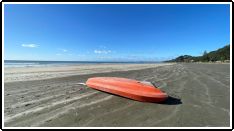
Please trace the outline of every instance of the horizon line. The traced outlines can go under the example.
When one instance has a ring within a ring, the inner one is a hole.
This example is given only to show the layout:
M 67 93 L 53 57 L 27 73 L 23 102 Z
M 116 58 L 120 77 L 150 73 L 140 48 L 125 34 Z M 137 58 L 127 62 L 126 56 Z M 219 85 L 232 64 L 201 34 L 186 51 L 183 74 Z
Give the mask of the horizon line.
M 160 61 L 160 60 L 155 61 L 157 60 L 20 60 L 6 59 L 8 60 L 4 59 L 4 61 L 47 61 L 62 62 L 162 62 L 167 60 Z

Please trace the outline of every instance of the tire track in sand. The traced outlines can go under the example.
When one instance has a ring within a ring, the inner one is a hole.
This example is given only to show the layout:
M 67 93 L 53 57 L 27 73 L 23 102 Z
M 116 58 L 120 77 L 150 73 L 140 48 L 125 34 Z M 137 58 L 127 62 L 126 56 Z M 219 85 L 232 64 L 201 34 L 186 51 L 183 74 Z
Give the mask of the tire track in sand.
M 65 114 L 71 111 L 72 110 L 73 110 L 86 107 L 89 106 L 105 101 L 110 100 L 113 96 L 111 95 L 109 96 L 107 96 L 101 99 L 98 99 L 89 103 L 85 103 L 78 106 L 70 105 L 65 107 L 63 111 L 57 113 L 50 117 L 48 117 L 48 118 L 38 122 L 39 123 L 32 124 L 32 126 L 39 126 L 44 124 L 49 121 L 53 121 L 51 120 L 56 119 Z
M 204 86 L 205 91 L 205 95 L 206 95 L 208 100 L 206 101 L 202 101 L 200 102 L 205 102 L 205 104 L 211 105 L 212 104 L 212 100 L 210 94 L 209 87 L 200 80 L 197 78 L 200 78 L 201 73 L 200 75 L 196 74 L 199 72 L 196 72 L 196 73 L 191 71 L 189 72 L 195 76 L 194 79 L 196 82 L 197 80 L 197 83 L 201 85 L 203 88 Z M 202 74 L 204 74 L 203 72 Z
M 86 97 L 99 93 L 97 92 L 91 92 L 93 93 L 89 93 L 83 94 L 80 96 L 69 99 L 63 100 L 64 101 L 59 101 L 52 103 L 49 105 L 48 104 L 45 106 L 33 108 L 17 114 L 10 116 L 5 116 L 5 120 L 4 118 L 5 124 L 6 124 L 10 122 L 25 116 L 33 114 L 47 109 L 50 109 L 57 106 L 62 105 L 69 103 L 71 103 L 80 99 L 86 98 Z
M 134 103 L 136 102 L 134 102 L 130 104 L 119 108 L 113 110 L 109 112 L 106 112 L 98 116 L 94 116 L 96 117 L 90 120 L 86 123 L 83 125 L 81 126 L 85 126 L 84 127 L 89 125 L 96 120 L 101 118 L 102 117 L 106 116 L 107 115 L 121 111 L 126 109 L 136 104 Z
M 182 65 L 178 65 L 180 66 L 176 66 L 173 70 L 173 72 L 175 72 L 179 70 L 178 74 L 173 77 L 172 77 L 169 79 L 174 78 L 176 79 L 173 79 L 169 82 L 182 81 L 179 85 L 178 87 L 180 88 L 176 88 L 176 92 L 175 93 L 177 93 L 177 96 L 179 92 L 180 93 L 185 89 L 183 88 L 187 88 L 184 86 L 188 83 L 187 82 L 186 80 L 182 80 L 187 78 L 187 72 L 186 68 Z M 155 122 L 150 125 L 153 126 L 154 126 L 169 120 L 174 117 L 177 116 L 178 112 L 181 110 L 182 106 L 183 105 L 178 105 L 174 108 L 173 109 L 170 115 L 167 116 L 162 119 Z M 170 92 L 167 93 L 170 95 L 170 96 L 175 94 L 174 93 L 173 88 Z M 174 74 L 176 73 L 171 73 Z M 175 77 L 178 76 L 180 77 Z M 179 119 L 181 119 L 180 117 Z

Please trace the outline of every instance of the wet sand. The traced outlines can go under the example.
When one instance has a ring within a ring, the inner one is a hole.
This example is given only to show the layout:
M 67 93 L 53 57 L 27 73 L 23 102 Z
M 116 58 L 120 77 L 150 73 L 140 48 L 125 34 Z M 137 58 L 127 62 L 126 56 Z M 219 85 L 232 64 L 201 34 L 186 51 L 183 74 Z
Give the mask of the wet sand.
M 19 81 L 5 82 L 4 89 L 4 121 L 5 127 L 29 127 L 33 126 L 40 127 L 230 127 L 230 64 L 175 64 L 173 65 L 154 67 L 143 69 L 124 71 L 118 71 L 102 73 L 85 74 L 68 76 L 57 78 L 53 78 L 25 81 Z M 90 77 L 95 77 L 98 76 L 107 76 L 122 77 L 140 80 L 150 81 L 169 94 L 170 98 L 166 102 L 161 104 L 153 103 L 144 103 L 109 94 L 91 89 L 85 86 L 76 84 L 80 82 L 84 82 Z

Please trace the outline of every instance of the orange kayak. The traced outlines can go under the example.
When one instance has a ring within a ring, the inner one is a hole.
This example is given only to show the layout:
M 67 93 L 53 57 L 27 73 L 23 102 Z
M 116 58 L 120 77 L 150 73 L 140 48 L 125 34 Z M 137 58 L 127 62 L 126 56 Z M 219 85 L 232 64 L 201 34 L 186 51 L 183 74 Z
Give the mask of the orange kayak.
M 165 101 L 168 97 L 168 95 L 156 87 L 151 84 L 148 83 L 135 80 L 123 78 L 113 77 L 93 77 L 95 78 L 90 78 L 86 81 L 86 85 L 91 88 L 106 92 L 121 96 L 135 100 L 145 102 L 161 102 Z

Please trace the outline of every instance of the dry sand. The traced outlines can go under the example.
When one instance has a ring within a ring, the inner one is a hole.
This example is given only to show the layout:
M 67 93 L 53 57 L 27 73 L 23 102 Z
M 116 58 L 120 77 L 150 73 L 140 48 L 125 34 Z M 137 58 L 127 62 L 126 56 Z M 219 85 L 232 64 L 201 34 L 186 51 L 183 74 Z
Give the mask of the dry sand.
M 102 73 L 107 72 L 120 71 L 137 70 L 147 68 L 153 68 L 166 65 L 171 65 L 174 63 L 160 63 L 158 64 L 84 64 L 67 66 L 41 67 L 13 67 L 5 68 L 4 71 L 4 82 L 22 81 L 46 79 L 51 78 L 66 77 L 64 76 L 80 75 L 96 73 Z
M 158 67 L 156 65 L 146 69 L 131 70 L 129 71 L 124 70 L 104 73 L 93 72 L 93 74 L 82 74 L 56 78 L 49 77 L 42 79 L 26 81 L 8 81 L 4 83 L 4 127 L 28 127 L 32 126 L 53 127 L 103 127 L 111 127 L 115 126 L 120 127 L 178 127 L 230 127 L 230 64 L 173 64 L 175 65 L 162 66 Z M 169 94 L 170 98 L 163 104 L 151 103 L 144 103 L 109 94 L 76 84 L 80 82 L 85 82 L 89 77 L 108 76 L 122 77 L 140 80 L 145 80 L 150 81 Z

